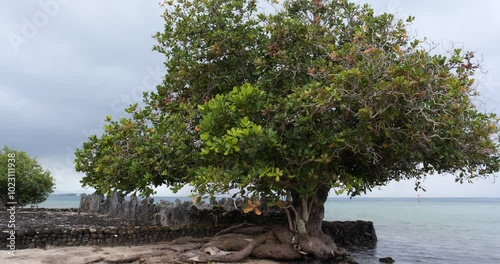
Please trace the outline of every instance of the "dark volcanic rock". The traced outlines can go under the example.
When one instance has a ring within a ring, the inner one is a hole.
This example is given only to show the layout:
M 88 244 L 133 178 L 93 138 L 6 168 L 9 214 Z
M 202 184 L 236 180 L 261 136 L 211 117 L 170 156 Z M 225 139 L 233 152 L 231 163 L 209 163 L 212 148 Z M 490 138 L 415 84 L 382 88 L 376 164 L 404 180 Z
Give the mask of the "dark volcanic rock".
M 174 202 L 160 201 L 159 204 L 154 203 L 154 199 L 148 198 L 138 201 L 136 197 L 131 197 L 131 201 L 125 201 L 119 194 L 114 194 L 103 201 L 104 197 L 100 195 L 83 195 L 80 204 L 80 212 L 85 213 L 95 213 L 106 214 L 111 216 L 128 220 L 130 224 L 137 225 L 153 225 L 174 226 L 197 225 L 220 225 L 247 222 L 259 224 L 281 223 L 285 221 L 284 215 L 278 208 L 267 208 L 264 206 L 261 208 L 268 217 L 264 219 L 253 214 L 241 214 L 241 208 L 236 205 L 242 205 L 242 200 L 236 202 L 230 198 L 224 198 L 219 201 L 214 200 L 209 203 L 202 202 L 195 204 L 188 202 L 182 202 L 178 199 Z
M 383 263 L 387 263 L 392 264 L 390 263 L 395 263 L 395 260 L 391 257 L 383 257 L 385 258 L 381 258 L 380 257 L 379 262 Z
M 41 249 L 45 248 L 46 244 L 41 242 L 37 243 L 36 242 L 36 247 L 39 248 L 43 248 Z
M 49 210 L 40 208 L 37 210 L 18 210 L 16 213 L 16 226 L 22 227 L 23 230 L 27 230 L 23 236 L 32 237 L 36 235 L 35 229 L 43 231 L 49 229 L 59 233 L 57 230 L 71 229 L 75 227 L 84 228 L 91 228 L 117 226 L 124 226 L 129 225 L 129 219 L 110 217 L 106 215 L 99 215 L 87 213 L 81 213 L 78 215 L 77 210 L 71 211 L 63 211 Z M 4 221 L 0 221 L 0 230 L 8 230 L 8 222 Z M 6 219 L 8 212 L 6 211 L 0 211 L 0 219 Z
M 368 221 L 345 221 L 341 222 L 337 221 L 331 222 L 327 221 L 323 221 L 322 226 L 325 233 L 333 238 L 338 245 L 346 246 L 350 246 L 354 245 L 358 246 L 363 245 L 371 245 L 377 243 L 377 238 L 374 226 L 372 222 Z

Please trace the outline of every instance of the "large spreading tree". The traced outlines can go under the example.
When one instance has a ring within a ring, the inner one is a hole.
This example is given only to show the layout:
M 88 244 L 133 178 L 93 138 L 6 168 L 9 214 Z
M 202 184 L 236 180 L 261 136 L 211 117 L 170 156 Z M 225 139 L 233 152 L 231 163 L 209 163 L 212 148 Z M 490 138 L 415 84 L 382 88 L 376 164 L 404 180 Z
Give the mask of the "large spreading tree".
M 473 103 L 477 95 L 472 77 L 477 67 L 473 53 L 456 50 L 448 56 L 430 53 L 418 39 L 410 38 L 407 27 L 414 19 L 400 20 L 386 13 L 377 16 L 369 5 L 358 5 L 342 0 L 295 0 L 263 9 L 253 0 L 179 0 L 174 3 L 166 3 L 165 30 L 155 35 L 158 43 L 153 49 L 165 55 L 166 76 L 155 92 L 145 94 L 142 106 L 133 105 L 126 110 L 130 115 L 117 121 L 108 116 L 104 135 L 91 137 L 76 153 L 76 168 L 86 174 L 81 183 L 104 193 L 114 192 L 152 194 L 155 186 L 167 185 L 175 190 L 189 183 L 197 196 L 222 194 L 235 190 L 249 201 L 248 211 L 260 212 L 256 206 L 264 200 L 282 208 L 288 216 L 288 230 L 296 239 L 288 245 L 295 244 L 295 250 L 323 259 L 340 252 L 321 230 L 325 202 L 331 189 L 354 196 L 396 180 L 415 179 L 417 189 L 425 176 L 435 174 L 453 174 L 459 182 L 489 175 L 500 170 L 499 120 L 494 114 L 481 112 Z M 215 261 L 230 260 L 226 255 L 201 258 Z M 258 243 L 249 246 L 256 252 Z

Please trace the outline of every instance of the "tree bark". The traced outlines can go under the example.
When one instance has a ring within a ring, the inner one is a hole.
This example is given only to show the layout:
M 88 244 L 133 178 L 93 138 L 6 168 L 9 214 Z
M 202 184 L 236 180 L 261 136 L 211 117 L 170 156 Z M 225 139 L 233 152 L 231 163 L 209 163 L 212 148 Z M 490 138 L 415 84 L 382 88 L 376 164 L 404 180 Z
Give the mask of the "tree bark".
M 299 252 L 295 251 L 291 244 L 269 244 L 265 243 L 267 244 L 262 244 L 258 246 L 252 251 L 251 256 L 258 258 L 262 258 L 282 260 L 294 260 L 301 259 L 303 256 Z
M 312 204 L 312 208 L 310 208 L 310 213 L 309 218 L 306 224 L 306 228 L 309 235 L 315 237 L 321 238 L 324 234 L 322 230 L 322 223 L 324 216 L 324 205 L 328 197 L 330 189 L 328 186 L 320 186 L 314 199 Z
M 318 189 L 315 196 L 312 201 L 312 203 L 304 203 L 304 200 L 299 197 L 298 193 L 292 193 L 293 199 L 293 205 L 302 213 L 308 211 L 308 216 L 305 225 L 306 233 L 298 233 L 299 243 L 301 250 L 314 255 L 318 259 L 327 259 L 332 257 L 335 255 L 342 255 L 346 254 L 345 249 L 337 247 L 332 238 L 322 232 L 322 223 L 324 216 L 324 205 L 328 197 L 330 187 L 326 185 L 321 185 Z
M 269 233 L 262 234 L 258 236 L 253 240 L 249 244 L 239 251 L 226 255 L 214 255 L 210 256 L 206 255 L 198 256 L 200 257 L 190 260 L 197 262 L 238 262 L 250 255 L 255 248 L 266 241 L 269 237 L 273 235 L 273 232 L 267 232 Z

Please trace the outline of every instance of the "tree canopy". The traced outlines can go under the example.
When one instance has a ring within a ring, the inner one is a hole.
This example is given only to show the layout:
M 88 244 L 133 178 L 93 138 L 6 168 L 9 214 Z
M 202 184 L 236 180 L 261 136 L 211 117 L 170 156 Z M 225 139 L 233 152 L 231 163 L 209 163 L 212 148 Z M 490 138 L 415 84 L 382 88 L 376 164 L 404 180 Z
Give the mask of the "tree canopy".
M 0 198 L 3 202 L 12 201 L 9 197 L 9 187 L 14 190 L 14 194 L 12 194 L 18 206 L 22 206 L 30 204 L 38 204 L 44 202 L 48 197 L 50 193 L 54 192 L 55 181 L 48 170 L 43 169 L 36 159 L 30 158 L 26 152 L 12 149 L 5 146 L 0 152 Z M 9 168 L 11 168 L 10 173 L 11 178 L 16 180 L 9 180 Z M 9 166 L 9 164 L 14 164 Z
M 180 0 L 165 4 L 165 30 L 154 35 L 158 43 L 153 49 L 164 54 L 167 72 L 157 91 L 145 94 L 143 105 L 135 104 L 126 109 L 129 116 L 116 121 L 108 116 L 104 134 L 91 136 L 76 153 L 76 170 L 86 173 L 81 183 L 104 193 L 115 191 L 126 193 L 137 192 L 150 196 L 154 187 L 166 185 L 176 190 L 188 184 L 192 186 L 194 195 L 215 195 L 237 189 L 240 195 L 252 199 L 265 199 L 295 213 L 292 228 L 321 220 L 323 204 L 330 189 L 334 187 L 340 192 L 347 191 L 350 196 L 358 195 L 394 180 L 415 179 L 418 185 L 426 175 L 447 173 L 455 175 L 459 183 L 500 171 L 499 120 L 493 113 L 484 113 L 474 106 L 473 99 L 478 96 L 473 77 L 476 67 L 473 53 L 457 49 L 449 56 L 434 54 L 425 48 L 425 40 L 410 37 L 407 29 L 414 17 L 403 20 L 386 13 L 377 15 L 369 5 L 359 5 L 342 0 L 314 1 L 307 0 L 285 1 L 270 13 L 259 8 L 256 0 Z

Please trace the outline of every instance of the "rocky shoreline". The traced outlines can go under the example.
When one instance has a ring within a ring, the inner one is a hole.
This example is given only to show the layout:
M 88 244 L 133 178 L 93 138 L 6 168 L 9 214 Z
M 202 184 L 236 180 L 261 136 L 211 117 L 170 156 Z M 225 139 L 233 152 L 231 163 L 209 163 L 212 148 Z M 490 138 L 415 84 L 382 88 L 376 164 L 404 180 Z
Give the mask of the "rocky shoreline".
M 188 225 L 176 226 L 144 225 L 140 226 L 132 225 L 126 219 L 104 215 L 78 212 L 78 209 L 40 209 L 21 209 L 16 211 L 16 218 L 15 241 L 16 249 L 37 248 L 44 248 L 48 246 L 121 246 L 142 245 L 168 241 L 185 236 L 198 237 L 205 237 L 212 236 L 231 225 L 230 224 L 218 225 Z M 376 243 L 376 233 L 372 222 L 365 221 L 339 222 L 330 222 L 324 221 L 323 228 L 325 233 L 336 238 L 336 242 L 340 245 L 347 247 L 353 246 L 368 245 Z M 0 227 L 0 247 L 6 250 L 11 229 L 8 228 L 7 222 L 1 222 Z M 3 209 L 0 213 L 0 218 L 7 219 L 9 213 Z
M 203 238 L 213 236 L 220 231 L 230 226 L 245 223 L 270 225 L 283 223 L 283 215 L 271 208 L 263 208 L 264 214 L 257 217 L 251 214 L 242 214 L 237 201 L 227 199 L 194 205 L 189 202 L 165 202 L 155 203 L 150 199 L 126 201 L 117 196 L 104 199 L 100 196 L 83 196 L 79 208 L 59 209 L 35 208 L 15 208 L 15 230 L 6 221 L 0 223 L 0 248 L 9 250 L 13 243 L 17 254 L 26 257 L 15 259 L 14 263 L 37 263 L 28 261 L 31 254 L 36 260 L 44 259 L 41 249 L 49 250 L 56 254 L 68 255 L 63 260 L 79 254 L 86 258 L 76 258 L 72 263 L 112 263 L 113 258 L 120 259 L 132 248 L 137 254 L 132 256 L 143 262 L 125 262 L 130 263 L 185 263 L 184 253 L 186 249 L 171 245 L 170 241 L 183 237 Z M 347 248 L 372 247 L 376 244 L 377 238 L 373 223 L 368 221 L 329 222 L 323 221 L 323 231 L 334 238 L 338 245 Z M 0 210 L 0 219 L 9 219 L 11 213 L 7 210 Z M 48 256 L 46 260 L 38 263 L 71 263 L 69 262 L 59 262 Z M 200 246 L 194 242 L 183 246 L 195 248 Z M 276 262 L 256 262 L 250 259 L 248 263 L 278 263 Z M 143 260 L 152 253 L 153 259 Z M 99 252 L 107 252 L 108 256 L 102 256 Z M 11 257 L 9 252 L 1 252 Z M 24 258 L 28 262 L 18 262 Z M 309 260 L 301 263 L 311 263 Z

